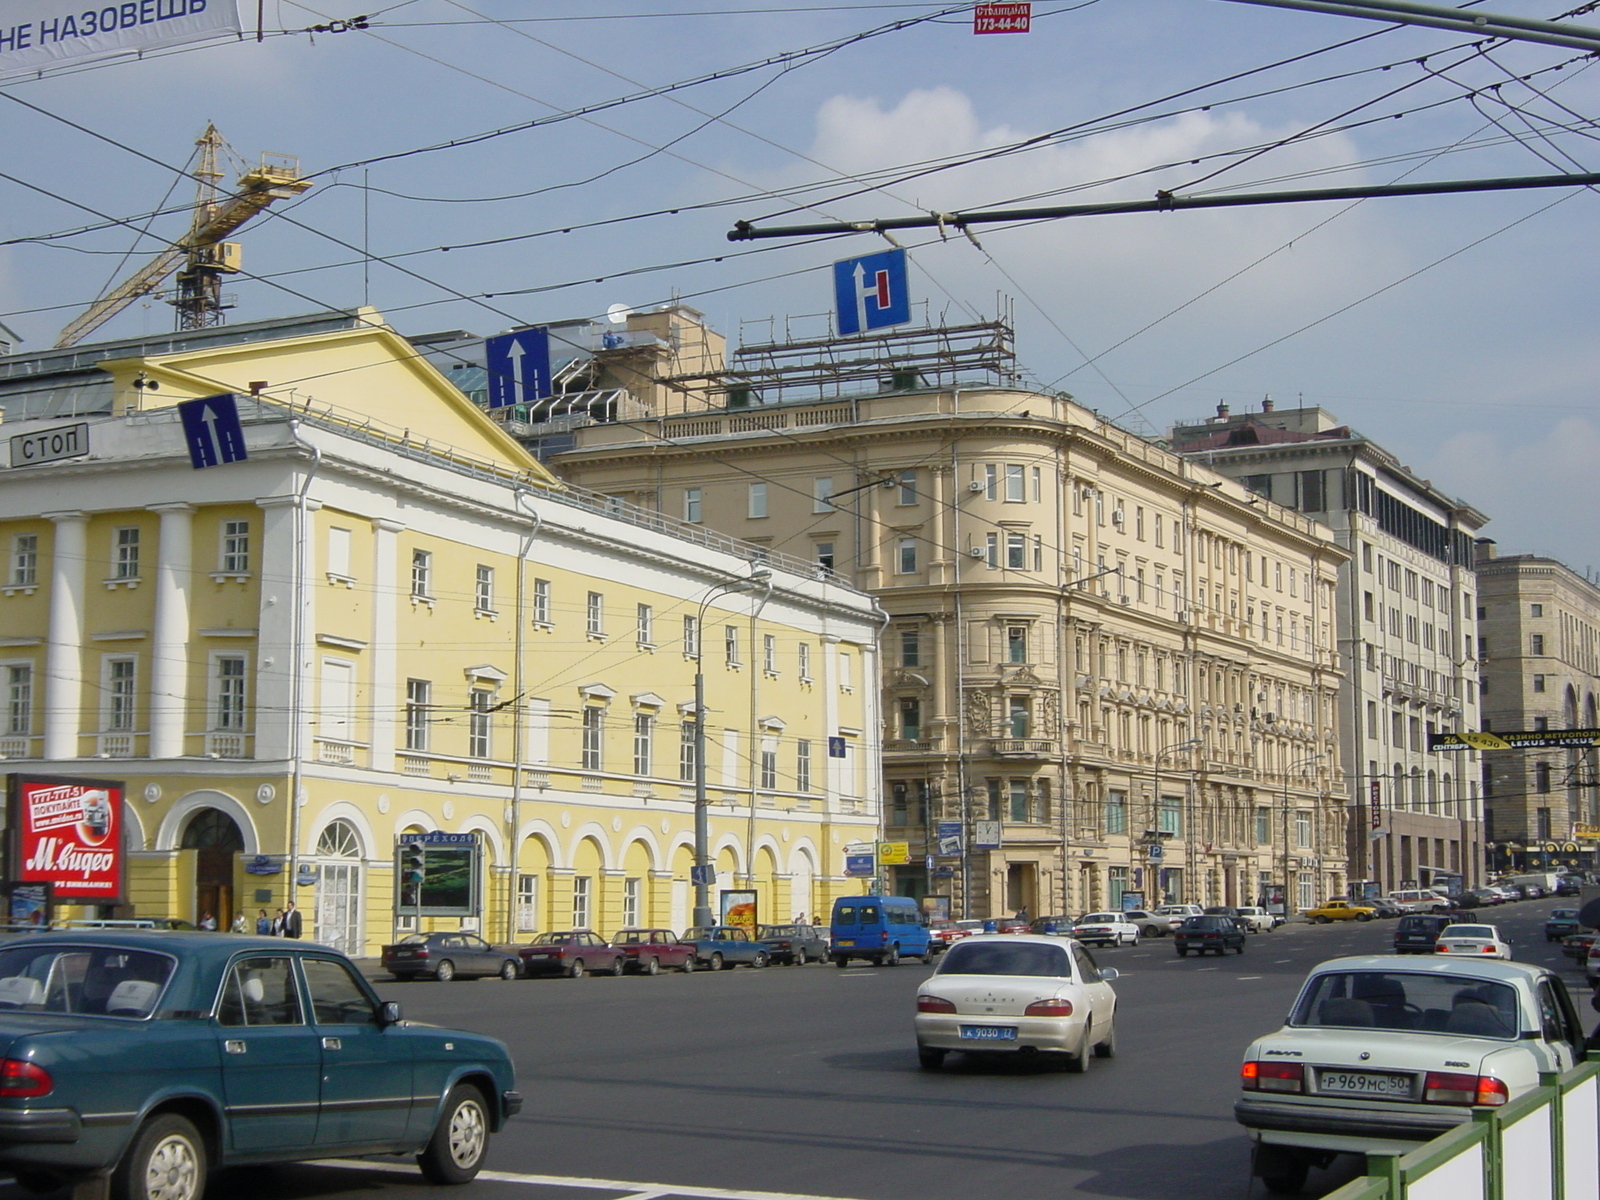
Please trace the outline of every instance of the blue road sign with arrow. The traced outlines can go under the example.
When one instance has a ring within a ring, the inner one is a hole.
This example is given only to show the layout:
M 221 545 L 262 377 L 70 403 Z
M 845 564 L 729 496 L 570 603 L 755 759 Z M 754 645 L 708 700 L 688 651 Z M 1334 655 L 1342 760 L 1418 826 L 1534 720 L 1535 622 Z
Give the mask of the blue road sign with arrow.
M 193 467 L 199 469 L 246 460 L 247 451 L 234 393 L 225 393 L 181 402 L 177 406 L 182 423 Z
M 485 343 L 485 362 L 488 379 L 488 407 L 492 409 L 533 402 L 552 395 L 549 333 L 545 327 L 530 327 L 488 339 Z
M 911 318 L 906 256 L 904 249 L 895 249 L 836 262 L 834 267 L 838 328 L 841 336 L 855 335 L 908 322 Z

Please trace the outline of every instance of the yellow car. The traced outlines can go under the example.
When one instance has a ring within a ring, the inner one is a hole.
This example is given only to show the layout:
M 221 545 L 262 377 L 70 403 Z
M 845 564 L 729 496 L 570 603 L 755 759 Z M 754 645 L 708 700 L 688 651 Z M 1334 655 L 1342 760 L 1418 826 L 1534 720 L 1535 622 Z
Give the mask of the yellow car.
M 1303 910 L 1303 915 L 1315 923 L 1329 923 L 1336 920 L 1346 920 L 1369 921 L 1375 916 L 1376 910 L 1371 907 L 1353 904 L 1346 899 L 1335 899 L 1325 902 L 1321 907 Z

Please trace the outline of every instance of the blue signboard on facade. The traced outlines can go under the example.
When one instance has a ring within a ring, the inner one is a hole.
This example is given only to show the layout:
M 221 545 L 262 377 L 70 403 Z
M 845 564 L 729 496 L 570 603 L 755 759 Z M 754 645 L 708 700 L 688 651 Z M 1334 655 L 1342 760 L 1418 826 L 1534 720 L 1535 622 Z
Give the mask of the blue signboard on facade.
M 940 821 L 937 826 L 937 835 L 938 853 L 947 857 L 963 854 L 964 836 L 963 827 L 961 821 Z
M 247 452 L 235 396 L 232 392 L 180 402 L 177 406 L 193 467 L 199 469 L 245 460 Z
M 848 877 L 871 877 L 875 875 L 877 867 L 875 854 L 871 853 L 846 855 L 844 874 Z
M 833 758 L 847 758 L 846 739 L 842 736 L 830 736 L 828 740 L 828 757 Z
M 851 336 L 908 322 L 911 318 L 907 270 L 906 251 L 899 248 L 836 262 L 834 268 L 838 328 L 841 336 Z
M 549 333 L 545 327 L 531 327 L 485 339 L 485 360 L 488 388 L 488 407 L 492 409 L 533 402 L 552 395 Z

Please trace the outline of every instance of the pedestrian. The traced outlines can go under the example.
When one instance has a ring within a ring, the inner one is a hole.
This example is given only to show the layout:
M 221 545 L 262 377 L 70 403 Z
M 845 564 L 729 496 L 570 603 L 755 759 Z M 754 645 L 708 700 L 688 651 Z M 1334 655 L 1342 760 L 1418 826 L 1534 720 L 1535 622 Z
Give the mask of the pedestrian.
M 203 913 L 199 922 L 199 929 L 209 931 L 215 931 L 217 927 L 217 923 L 215 917 L 208 911 Z
M 302 916 L 295 906 L 294 901 L 289 900 L 284 911 L 283 928 L 282 933 L 285 938 L 298 939 L 302 937 Z
M 270 935 L 276 937 L 280 937 L 284 936 L 284 922 L 285 914 L 283 909 L 279 908 L 276 913 L 271 925 Z
M 255 924 L 255 932 L 260 936 L 271 936 L 273 932 L 273 920 L 268 915 L 266 910 L 263 908 L 258 911 L 258 917 Z
M 249 922 L 245 913 L 241 910 L 235 917 L 231 925 L 231 932 L 238 934 L 243 934 L 248 932 L 249 928 Z

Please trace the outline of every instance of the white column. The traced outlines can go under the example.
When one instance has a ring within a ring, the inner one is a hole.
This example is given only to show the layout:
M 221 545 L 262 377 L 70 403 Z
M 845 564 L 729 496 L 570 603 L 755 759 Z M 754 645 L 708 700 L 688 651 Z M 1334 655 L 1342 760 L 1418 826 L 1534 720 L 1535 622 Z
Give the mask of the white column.
M 397 534 L 406 528 L 401 522 L 377 518 L 374 522 L 374 560 L 372 590 L 372 626 L 369 662 L 371 695 L 370 742 L 370 765 L 374 770 L 391 771 L 394 767 L 400 697 L 397 688 L 396 667 L 398 656 L 397 636 L 400 595 L 397 572 Z
M 190 625 L 189 587 L 192 564 L 192 504 L 179 502 L 148 506 L 160 516 L 160 524 L 150 672 L 150 727 L 149 758 L 171 758 L 183 756 L 187 714 L 188 656 Z
M 310 643 L 315 589 L 309 584 L 312 541 L 309 532 L 302 545 L 297 533 L 297 496 L 262 497 L 255 502 L 263 511 L 259 576 L 261 580 L 257 646 L 258 655 L 254 717 L 255 757 L 266 761 L 291 758 L 295 748 L 294 727 L 296 719 L 295 671 L 296 655 Z M 320 502 L 308 499 L 304 504 L 308 513 L 320 508 Z M 296 628 L 296 605 L 302 605 L 301 624 Z M 302 668 L 309 672 L 311 664 L 307 661 Z M 314 705 L 305 704 L 304 709 L 314 711 Z M 308 739 L 300 747 L 309 750 Z
M 88 515 L 77 510 L 41 514 L 54 523 L 51 587 L 46 657 L 43 755 L 48 760 L 78 758 L 82 695 L 82 651 L 86 569 L 86 530 Z
M 838 812 L 843 778 L 843 765 L 849 761 L 831 758 L 829 739 L 837 735 L 840 726 L 838 706 L 839 684 L 838 661 L 840 638 L 832 635 L 823 635 L 820 640 L 820 653 L 822 660 L 823 713 L 824 734 L 823 752 L 826 769 L 823 774 L 825 791 L 824 811 Z

